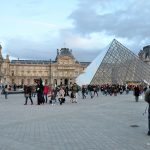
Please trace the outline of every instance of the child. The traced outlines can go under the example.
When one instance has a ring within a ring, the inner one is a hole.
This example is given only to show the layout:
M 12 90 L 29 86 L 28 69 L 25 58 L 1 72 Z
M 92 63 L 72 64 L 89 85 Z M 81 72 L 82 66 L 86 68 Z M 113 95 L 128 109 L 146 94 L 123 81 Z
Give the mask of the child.
M 52 104 L 51 97 L 52 95 L 50 90 L 47 95 L 49 103 L 50 104 Z
M 74 94 L 71 90 L 70 99 L 71 97 L 70 102 L 74 103 Z
M 61 86 L 61 90 L 60 88 L 58 95 L 59 93 L 59 98 L 58 99 L 60 103 L 60 105 L 63 105 L 61 104 L 65 102 L 65 96 L 64 98 L 65 92 L 64 90 Z
M 51 100 L 52 107 L 54 104 L 55 106 L 56 100 L 56 96 L 54 91 L 52 91 Z

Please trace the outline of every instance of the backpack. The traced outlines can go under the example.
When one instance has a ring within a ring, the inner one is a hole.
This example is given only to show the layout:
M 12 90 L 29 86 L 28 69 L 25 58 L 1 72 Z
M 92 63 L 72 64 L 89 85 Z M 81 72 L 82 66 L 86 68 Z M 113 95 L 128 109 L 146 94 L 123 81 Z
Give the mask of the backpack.
M 6 93 L 5 89 L 4 87 L 1 93 L 4 94 Z
M 73 85 L 72 89 L 75 93 L 76 92 L 78 91 L 78 87 L 75 85 Z
M 148 103 L 150 103 L 150 89 L 148 89 L 145 93 L 145 101 Z

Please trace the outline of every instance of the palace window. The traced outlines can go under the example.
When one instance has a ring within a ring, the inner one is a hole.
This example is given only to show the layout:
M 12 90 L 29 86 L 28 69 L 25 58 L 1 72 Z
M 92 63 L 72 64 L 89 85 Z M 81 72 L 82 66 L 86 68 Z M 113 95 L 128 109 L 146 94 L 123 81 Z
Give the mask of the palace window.
M 4 70 L 4 74 L 6 74 L 6 67 Z
M 14 83 L 14 79 L 12 79 L 12 83 Z
M 14 71 L 12 71 L 12 76 L 14 76 Z
M 22 79 L 21 82 L 22 86 L 24 83 L 24 79 Z
M 30 79 L 27 79 L 27 83 L 30 84 Z

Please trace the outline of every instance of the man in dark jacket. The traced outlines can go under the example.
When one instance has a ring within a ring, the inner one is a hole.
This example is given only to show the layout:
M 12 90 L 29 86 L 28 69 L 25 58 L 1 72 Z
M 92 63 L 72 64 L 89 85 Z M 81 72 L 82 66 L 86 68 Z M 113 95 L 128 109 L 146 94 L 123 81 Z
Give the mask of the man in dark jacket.
M 138 84 L 134 89 L 134 91 L 135 101 L 138 102 L 140 93 L 140 90 Z
M 145 93 L 145 100 L 148 104 L 149 105 L 148 108 L 148 131 L 147 135 L 150 136 L 150 85 L 149 87 Z
M 37 82 L 36 90 L 37 94 L 37 103 L 38 105 L 43 104 L 44 104 L 44 100 L 43 89 L 42 79 L 40 78 Z

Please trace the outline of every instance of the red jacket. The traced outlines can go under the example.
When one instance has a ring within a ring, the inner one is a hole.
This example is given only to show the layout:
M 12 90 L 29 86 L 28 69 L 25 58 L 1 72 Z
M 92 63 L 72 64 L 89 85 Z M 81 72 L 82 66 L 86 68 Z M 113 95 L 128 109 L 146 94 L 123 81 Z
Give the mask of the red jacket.
M 43 93 L 46 94 L 48 93 L 49 89 L 50 88 L 46 85 L 44 85 L 44 88 Z

